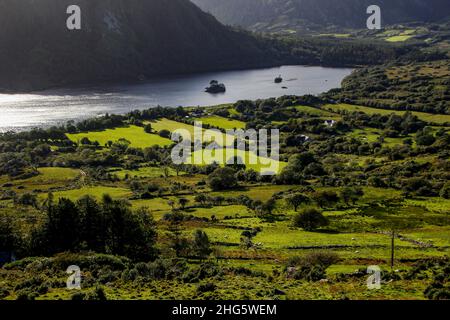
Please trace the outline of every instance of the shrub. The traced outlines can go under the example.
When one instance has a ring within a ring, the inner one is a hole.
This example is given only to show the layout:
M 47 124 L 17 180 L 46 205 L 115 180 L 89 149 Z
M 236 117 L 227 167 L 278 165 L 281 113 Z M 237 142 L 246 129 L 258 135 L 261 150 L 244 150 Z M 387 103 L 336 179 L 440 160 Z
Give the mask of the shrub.
M 216 287 L 216 285 L 208 282 L 208 283 L 198 285 L 197 292 L 200 293 L 210 292 L 215 291 Z
M 288 272 L 288 276 L 292 277 L 295 279 L 299 280 L 303 279 L 309 281 L 318 281 L 322 279 L 326 278 L 326 269 L 331 265 L 336 263 L 340 260 L 337 254 L 330 252 L 314 252 L 302 257 L 293 257 L 289 259 L 286 265 L 286 271 Z
M 442 188 L 440 191 L 440 196 L 445 199 L 450 199 L 450 184 L 448 181 Z
M 307 231 L 312 231 L 324 226 L 328 226 L 329 222 L 327 218 L 323 216 L 322 212 L 314 208 L 308 208 L 294 216 L 294 226 L 297 227 L 302 228 Z
M 235 175 L 235 171 L 227 166 L 223 168 L 218 168 L 214 171 L 208 176 L 208 181 L 209 185 L 212 189 L 216 191 L 230 189 L 234 188 L 238 185 L 237 179 Z
M 72 293 L 71 300 L 76 301 L 86 300 L 86 293 L 80 292 L 75 292 L 73 295 Z
M 170 138 L 171 134 L 169 130 L 164 129 L 160 131 L 159 132 L 159 136 L 163 137 L 164 138 Z
M 86 300 L 97 301 L 106 301 L 107 299 L 106 295 L 103 288 L 98 286 L 97 287 L 88 293 L 85 298 Z

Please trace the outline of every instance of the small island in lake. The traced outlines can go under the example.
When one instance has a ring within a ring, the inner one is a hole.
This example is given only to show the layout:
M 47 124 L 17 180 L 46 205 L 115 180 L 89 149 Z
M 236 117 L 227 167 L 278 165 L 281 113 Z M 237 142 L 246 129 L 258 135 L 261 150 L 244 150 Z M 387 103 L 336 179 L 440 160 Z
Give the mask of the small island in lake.
M 224 84 L 223 83 L 219 83 L 217 80 L 213 80 L 210 82 L 210 86 L 206 88 L 206 92 L 211 93 L 219 93 L 226 92 L 226 88 Z
M 282 83 L 283 81 L 283 79 L 280 74 L 279 76 L 275 78 L 274 82 L 277 83 Z

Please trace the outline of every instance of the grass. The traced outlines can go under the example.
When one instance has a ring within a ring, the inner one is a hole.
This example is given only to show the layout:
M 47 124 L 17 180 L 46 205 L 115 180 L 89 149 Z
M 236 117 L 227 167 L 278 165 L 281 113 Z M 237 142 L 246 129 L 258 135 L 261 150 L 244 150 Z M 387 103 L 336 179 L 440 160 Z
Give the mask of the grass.
M 282 249 L 300 247 L 313 247 L 315 248 L 331 246 L 342 246 L 359 247 L 382 246 L 389 247 L 390 241 L 389 237 L 380 234 L 370 233 L 338 233 L 334 234 L 315 232 L 309 232 L 290 227 L 290 222 L 286 222 L 282 223 L 277 223 L 276 225 L 264 227 L 262 232 L 257 235 L 254 239 L 255 242 L 261 242 L 264 247 L 275 249 Z M 402 241 L 398 241 L 398 245 L 410 246 L 410 244 Z
M 11 180 L 6 176 L 0 177 L 0 185 L 11 183 L 14 187 L 19 186 L 23 188 L 23 190 L 30 191 L 47 191 L 54 188 L 60 188 L 65 187 L 71 182 L 77 178 L 80 174 L 80 170 L 76 169 L 69 168 L 53 167 L 43 167 L 38 169 L 39 175 L 27 179 L 21 180 Z
M 116 175 L 121 179 L 124 179 L 127 174 L 129 176 L 127 177 L 136 178 L 153 178 L 162 177 L 165 175 L 164 168 L 158 167 L 142 167 L 136 170 L 128 170 L 124 169 L 116 170 L 111 170 L 111 174 L 112 173 Z M 169 176 L 173 176 L 176 175 L 176 171 L 172 168 L 168 168 L 168 170 Z
M 340 111 L 355 112 L 363 112 L 367 114 L 375 114 L 388 115 L 393 114 L 402 115 L 407 111 L 401 111 L 386 109 L 381 109 L 362 106 L 346 104 L 330 104 L 323 107 L 326 110 L 331 110 L 336 112 Z M 421 112 L 412 111 L 412 114 L 417 116 L 420 119 L 427 122 L 441 124 L 448 122 L 450 122 L 450 115 L 432 114 Z
M 50 181 L 63 181 L 72 180 L 76 178 L 80 175 L 80 170 L 76 169 L 69 168 L 53 167 L 41 167 L 43 168 L 38 168 L 39 176 L 34 177 L 28 180 L 31 181 L 41 182 L 44 183 Z
M 208 117 L 200 118 L 199 121 L 201 121 L 205 124 L 224 129 L 230 129 L 228 130 L 239 129 L 245 129 L 246 123 L 238 120 L 228 119 L 223 117 L 217 116 L 210 116 Z
M 386 38 L 386 41 L 391 42 L 403 42 L 408 40 L 414 36 L 408 35 L 397 35 L 399 36 L 394 36 Z
M 420 76 L 421 77 L 430 77 L 434 79 L 444 78 L 450 76 L 450 71 L 447 65 L 448 62 L 445 60 L 438 60 L 438 61 L 410 64 L 403 66 L 395 66 L 388 68 L 385 72 L 388 78 L 392 80 L 397 79 L 404 81 L 410 81 L 414 77 Z M 441 91 L 447 88 L 443 85 L 439 86 L 435 86 L 435 90 Z
M 99 199 L 105 194 L 109 194 L 112 198 L 126 199 L 131 196 L 132 193 L 129 189 L 112 187 L 98 186 L 90 186 L 86 187 L 82 187 L 82 188 L 63 191 L 54 192 L 53 194 L 55 198 L 67 198 L 73 201 L 75 201 L 84 196 L 89 195 Z
M 155 131 L 168 130 L 172 133 L 178 130 L 185 130 L 186 134 L 183 133 L 182 135 L 185 139 L 189 139 L 192 141 L 195 137 L 194 126 L 180 122 L 175 121 L 167 119 L 162 119 L 151 123 L 152 127 Z M 205 129 L 202 129 L 202 138 L 204 142 L 216 141 L 220 145 L 231 145 L 234 141 L 234 136 L 229 135 L 218 132 L 213 138 L 205 135 Z
M 88 138 L 91 142 L 97 141 L 101 146 L 105 146 L 109 141 L 115 142 L 121 139 L 125 139 L 129 141 L 133 147 L 141 148 L 145 148 L 150 147 L 155 145 L 164 146 L 172 145 L 172 141 L 169 139 L 163 138 L 156 134 L 152 134 L 146 133 L 142 127 L 135 126 L 131 126 L 113 129 L 109 129 L 102 131 L 95 131 L 84 133 L 71 134 L 67 134 L 67 137 L 71 140 L 77 143 L 84 137 Z
M 326 117 L 330 119 L 335 119 L 340 117 L 334 113 L 317 108 L 306 106 L 298 105 L 300 106 L 295 106 L 294 108 L 300 112 L 302 112 L 311 115 L 323 117 Z
M 228 206 L 217 206 L 209 208 L 196 208 L 187 212 L 197 217 L 205 217 L 210 219 L 213 216 L 220 220 L 224 219 L 226 217 L 245 216 L 249 215 L 248 209 L 244 206 L 240 205 L 232 205 Z
M 413 199 L 407 199 L 405 200 L 405 204 L 423 207 L 430 211 L 450 214 L 450 201 L 449 199 L 445 199 L 438 197 L 433 198 Z
M 350 34 L 340 34 L 336 33 L 334 34 L 319 34 L 320 37 L 326 37 L 343 38 L 348 38 L 352 35 Z
M 254 200 L 266 201 L 272 197 L 275 194 L 286 191 L 293 188 L 295 186 L 281 185 L 264 185 L 262 186 L 255 186 L 251 187 L 246 190 L 237 190 L 218 192 L 211 192 L 212 197 L 213 196 L 236 197 L 240 195 L 244 195 L 249 197 Z
M 434 226 L 432 227 L 428 227 L 418 230 L 410 232 L 401 232 L 402 235 L 414 240 L 423 242 L 430 243 L 437 246 L 443 246 L 447 247 L 447 253 L 450 246 L 450 229 L 448 226 L 442 227 L 438 227 Z
M 192 153 L 189 159 L 192 163 L 199 165 L 205 165 L 212 164 L 215 162 L 223 166 L 229 162 L 229 160 L 236 156 L 240 158 L 246 166 L 247 169 L 252 169 L 260 173 L 266 173 L 273 172 L 277 174 L 281 172 L 281 170 L 288 164 L 285 162 L 279 161 L 263 157 L 257 156 L 250 152 L 236 149 L 232 150 L 232 154 L 227 154 L 227 149 L 217 149 L 209 151 L 207 150 L 200 151 L 196 151 Z M 197 163 L 197 158 L 202 159 L 201 163 Z
M 173 132 L 180 129 L 188 130 L 193 137 L 194 133 L 194 127 L 191 125 L 171 120 L 165 118 L 154 122 L 151 122 L 152 127 L 154 131 L 158 132 L 162 130 L 168 130 L 171 132 Z
M 380 130 L 368 128 L 364 128 L 366 129 L 357 129 L 348 134 L 349 137 L 357 138 L 365 141 L 371 143 L 377 142 L 380 137 L 382 136 Z M 384 142 L 382 144 L 385 146 L 392 147 L 396 145 L 403 145 L 403 140 L 406 138 L 393 138 L 385 137 L 383 138 Z

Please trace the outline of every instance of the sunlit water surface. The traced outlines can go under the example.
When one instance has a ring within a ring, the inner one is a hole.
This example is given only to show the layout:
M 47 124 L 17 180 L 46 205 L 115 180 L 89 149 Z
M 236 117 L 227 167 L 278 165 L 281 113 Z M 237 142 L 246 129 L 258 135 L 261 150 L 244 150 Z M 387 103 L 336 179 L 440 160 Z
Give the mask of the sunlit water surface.
M 31 94 L 0 94 L 0 131 L 15 130 L 22 130 L 33 127 L 44 127 L 63 123 L 69 120 L 78 120 L 107 113 L 123 114 L 131 110 L 150 108 L 158 105 L 167 106 L 207 106 L 233 102 L 243 99 L 253 99 L 276 97 L 288 95 L 318 94 L 340 86 L 343 78 L 350 74 L 353 69 L 298 66 L 284 66 L 275 68 L 257 69 L 195 74 L 172 77 L 161 77 L 144 83 L 134 84 L 124 84 L 79 88 L 47 90 Z M 227 92 L 222 94 L 213 94 L 205 93 L 204 89 L 213 78 L 226 84 Z M 274 84 L 274 78 L 280 74 L 285 80 L 280 84 Z

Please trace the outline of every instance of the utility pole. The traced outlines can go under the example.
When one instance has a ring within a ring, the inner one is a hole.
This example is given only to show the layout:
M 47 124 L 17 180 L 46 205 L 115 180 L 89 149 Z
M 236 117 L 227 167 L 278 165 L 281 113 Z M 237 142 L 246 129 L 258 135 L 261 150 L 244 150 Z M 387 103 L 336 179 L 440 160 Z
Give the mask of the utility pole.
M 393 270 L 394 266 L 395 247 L 395 232 L 393 228 L 392 232 L 391 243 L 391 270 Z

